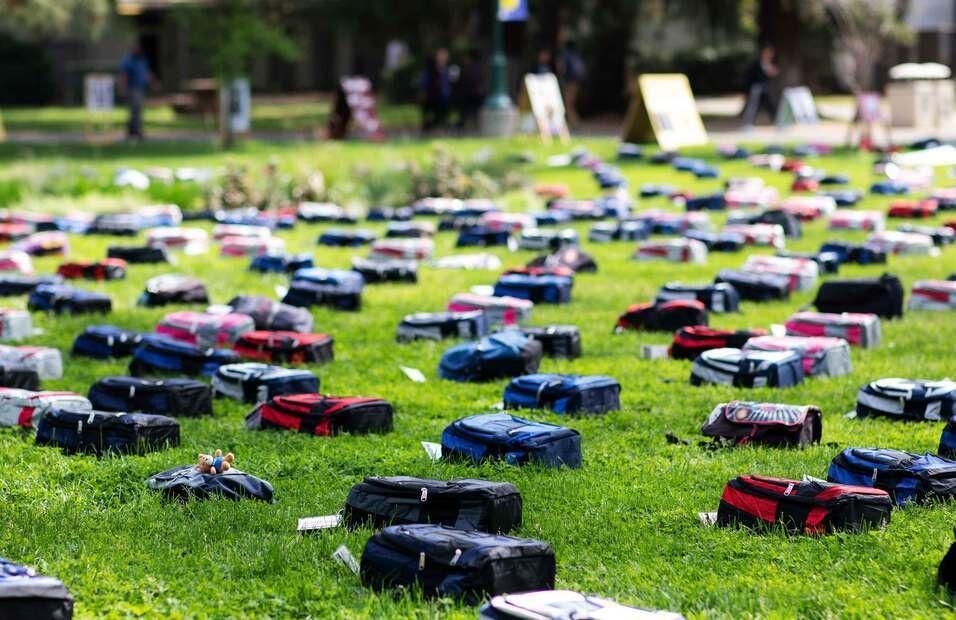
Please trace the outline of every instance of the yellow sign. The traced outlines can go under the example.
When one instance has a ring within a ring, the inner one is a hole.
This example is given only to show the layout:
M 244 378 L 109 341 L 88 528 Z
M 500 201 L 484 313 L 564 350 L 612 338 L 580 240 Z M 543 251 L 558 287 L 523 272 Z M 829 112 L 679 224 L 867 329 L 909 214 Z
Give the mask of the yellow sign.
M 664 151 L 676 151 L 682 147 L 705 145 L 709 140 L 701 119 L 687 77 L 682 74 L 644 74 L 639 76 L 637 90 L 633 94 L 624 126 L 622 141 L 642 143 L 656 141 Z

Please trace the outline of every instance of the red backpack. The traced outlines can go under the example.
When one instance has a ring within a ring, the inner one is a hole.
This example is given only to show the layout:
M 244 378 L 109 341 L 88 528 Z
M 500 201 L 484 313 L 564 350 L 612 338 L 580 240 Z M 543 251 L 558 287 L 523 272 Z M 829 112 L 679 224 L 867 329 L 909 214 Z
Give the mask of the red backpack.
M 311 363 L 322 364 L 333 360 L 333 338 L 326 334 L 313 334 L 288 331 L 276 331 L 258 330 L 245 333 L 238 339 L 233 348 L 235 352 L 244 358 L 272 363 Z
M 58 268 L 57 273 L 66 279 L 115 280 L 126 278 L 127 263 L 124 259 L 112 258 L 107 258 L 102 260 L 93 262 L 85 261 L 79 261 L 63 263 Z
M 695 360 L 700 353 L 708 350 L 720 348 L 741 348 L 752 337 L 767 335 L 766 330 L 760 329 L 736 330 L 726 330 L 714 329 L 701 325 L 680 328 L 675 334 L 670 350 L 670 356 L 675 359 Z
M 617 323 L 616 330 L 621 331 L 628 329 L 650 331 L 667 331 L 672 332 L 685 326 L 700 325 L 707 325 L 708 319 L 706 308 L 702 302 L 695 300 L 674 300 L 660 303 L 648 303 L 634 304 L 628 307 L 624 314 L 620 316 Z
M 255 408 L 245 419 L 248 429 L 288 429 L 319 436 L 332 436 L 342 432 L 361 434 L 373 432 L 384 433 L 392 430 L 393 409 L 391 404 L 381 398 L 367 397 L 339 397 L 316 394 L 295 394 L 277 396 Z

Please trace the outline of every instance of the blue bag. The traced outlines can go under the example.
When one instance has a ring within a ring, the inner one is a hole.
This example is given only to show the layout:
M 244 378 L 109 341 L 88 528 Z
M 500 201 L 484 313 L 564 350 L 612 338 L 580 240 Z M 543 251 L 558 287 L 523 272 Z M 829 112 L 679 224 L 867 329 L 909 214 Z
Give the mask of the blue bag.
M 948 500 L 956 495 L 956 462 L 927 453 L 922 455 L 887 449 L 847 448 L 834 458 L 829 467 L 827 478 L 831 482 L 876 488 L 886 491 L 898 506 L 910 502 L 923 503 L 931 499 Z
M 138 376 L 157 373 L 184 374 L 188 376 L 201 375 L 211 377 L 221 365 L 240 362 L 239 356 L 231 350 L 217 349 L 201 349 L 191 344 L 156 335 L 147 335 L 135 350 L 129 368 L 131 375 Z
M 282 302 L 289 305 L 300 307 L 308 307 L 318 305 L 327 305 L 335 309 L 356 311 L 360 309 L 364 280 L 358 272 L 343 270 L 329 270 L 318 268 L 306 268 L 298 270 L 293 274 L 289 289 Z
M 95 410 L 117 412 L 142 412 L 172 416 L 195 416 L 212 414 L 212 392 L 208 384 L 199 380 L 183 378 L 173 378 L 162 380 L 154 380 L 122 376 L 108 376 L 100 379 L 90 387 L 87 397 Z
M 688 211 L 703 211 L 701 210 L 718 211 L 723 210 L 727 207 L 722 193 L 715 193 L 709 195 L 701 196 L 687 199 L 685 203 L 685 209 Z
M 105 359 L 126 357 L 132 354 L 144 337 L 144 333 L 128 330 L 110 325 L 93 325 L 86 328 L 74 341 L 72 349 L 72 355 L 89 357 L 97 359 Z
M 450 348 L 443 355 L 439 364 L 439 376 L 445 379 L 462 382 L 471 381 L 482 381 L 537 372 L 543 352 L 542 343 L 516 330 L 508 330 L 486 336 L 478 341 L 459 345 Z
M 599 414 L 620 409 L 620 384 L 611 377 L 595 375 L 586 376 L 557 374 L 532 374 L 514 378 L 506 387 L 503 394 L 503 401 L 506 408 L 548 409 L 558 414 L 588 413 Z
M 108 296 L 100 293 L 79 289 L 66 285 L 41 284 L 32 291 L 28 300 L 27 307 L 32 311 L 44 311 L 59 314 L 109 313 L 112 308 L 111 300 Z
M 53 408 L 43 413 L 37 427 L 36 444 L 60 447 L 66 454 L 93 454 L 100 457 L 109 454 L 140 454 L 180 445 L 180 427 L 178 421 L 167 416 L 138 413 L 123 413 L 96 411 L 71 411 Z
M 573 283 L 572 277 L 553 275 L 507 274 L 500 277 L 495 285 L 493 296 L 498 297 L 512 297 L 529 300 L 535 303 L 550 303 L 557 304 L 570 302 Z
M 308 254 L 303 253 L 295 255 L 277 254 L 265 254 L 254 257 L 252 260 L 249 268 L 253 271 L 263 272 L 286 273 L 294 272 L 300 269 L 314 267 L 313 258 Z
M 468 226 L 460 230 L 456 243 L 456 247 L 477 246 L 502 246 L 507 245 L 510 235 L 509 230 L 498 230 L 476 225 L 477 226 Z
M 369 230 L 359 229 L 354 230 L 330 229 L 320 235 L 317 242 L 320 245 L 336 247 L 357 247 L 369 244 L 375 241 L 376 237 L 375 233 Z
M 504 413 L 491 413 L 471 416 L 455 421 L 444 429 L 441 439 L 443 458 L 462 458 L 479 462 L 485 460 L 503 460 L 509 464 L 520 465 L 531 462 L 546 467 L 559 467 L 563 465 L 576 469 L 582 465 L 581 438 L 577 431 L 552 424 L 531 421 Z
M 863 265 L 872 264 L 885 264 L 887 261 L 886 253 L 872 248 L 862 244 L 856 244 L 844 241 L 830 241 L 821 245 L 819 254 L 828 253 L 835 255 L 838 259 L 839 263 L 855 263 Z

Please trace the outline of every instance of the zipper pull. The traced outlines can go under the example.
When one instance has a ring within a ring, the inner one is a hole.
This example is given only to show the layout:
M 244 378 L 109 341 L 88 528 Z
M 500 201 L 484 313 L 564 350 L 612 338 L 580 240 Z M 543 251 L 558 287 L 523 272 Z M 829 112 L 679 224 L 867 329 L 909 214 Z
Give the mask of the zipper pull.
M 785 496 L 789 496 L 793 490 L 795 486 L 795 484 L 791 482 L 784 491 L 783 494 Z
M 83 421 L 78 419 L 77 424 L 77 432 L 78 434 L 82 434 L 83 426 Z
M 457 563 L 462 554 L 461 548 L 460 550 L 456 548 L 455 552 L 449 563 L 450 566 L 456 566 Z
M 420 502 L 424 503 L 425 502 L 427 501 L 428 491 L 427 487 L 422 487 L 421 489 Z
M 873 470 L 871 478 L 871 482 L 875 485 L 878 475 L 878 468 L 874 467 Z
M 129 398 L 133 398 L 135 394 L 135 385 L 130 385 L 129 394 Z
M 418 569 L 420 571 L 424 570 L 425 566 L 425 560 L 426 556 L 425 552 L 420 552 L 419 557 Z

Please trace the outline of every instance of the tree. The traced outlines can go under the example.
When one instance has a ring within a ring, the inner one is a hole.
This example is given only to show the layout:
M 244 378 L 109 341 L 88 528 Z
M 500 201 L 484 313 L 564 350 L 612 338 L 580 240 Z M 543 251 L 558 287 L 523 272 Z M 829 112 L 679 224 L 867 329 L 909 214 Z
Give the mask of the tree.
M 228 86 L 234 79 L 249 76 L 254 59 L 270 55 L 291 61 L 298 57 L 298 47 L 287 32 L 283 24 L 294 4 L 277 0 L 215 0 L 209 4 L 183 9 L 179 16 L 188 29 L 191 45 L 201 52 L 221 86 Z M 231 148 L 236 140 L 230 122 L 223 122 L 222 133 L 225 148 Z M 226 87 L 223 105 L 226 111 L 231 108 L 231 88 Z
M 855 93 L 874 89 L 877 82 L 874 69 L 892 43 L 908 41 L 912 33 L 902 24 L 897 13 L 897 3 L 893 0 L 828 0 L 828 6 L 834 37 L 833 65 L 836 76 L 846 88 Z

